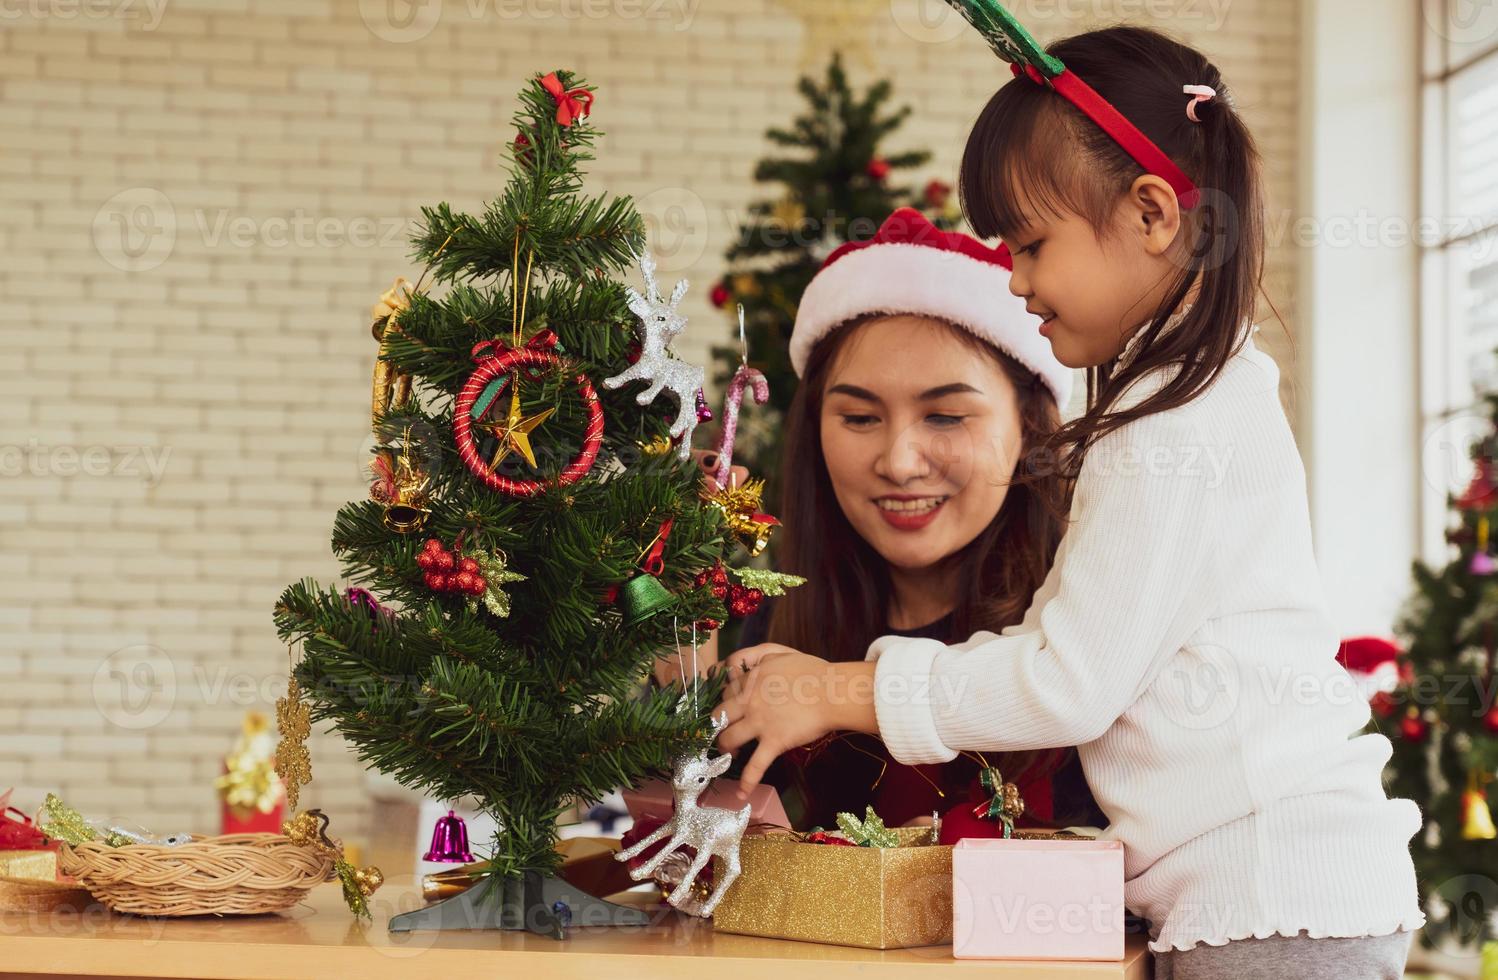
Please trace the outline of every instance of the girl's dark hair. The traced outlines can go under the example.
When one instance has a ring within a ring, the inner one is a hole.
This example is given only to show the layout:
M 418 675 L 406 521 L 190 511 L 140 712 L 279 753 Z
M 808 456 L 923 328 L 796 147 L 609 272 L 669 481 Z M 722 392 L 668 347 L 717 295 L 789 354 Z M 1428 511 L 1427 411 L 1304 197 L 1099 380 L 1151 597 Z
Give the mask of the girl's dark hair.
M 892 590 L 887 563 L 852 527 L 837 501 L 825 463 L 821 439 L 821 416 L 828 376 L 839 351 L 868 323 L 880 317 L 871 316 L 843 325 L 814 347 L 788 413 L 783 448 L 781 497 L 778 512 L 785 525 L 777 535 L 777 563 L 780 570 L 807 578 L 807 583 L 776 600 L 767 639 L 835 661 L 861 661 L 888 614 Z M 998 514 L 976 538 L 950 559 L 961 567 L 951 630 L 952 642 L 964 640 L 979 630 L 997 631 L 1021 621 L 1033 595 L 1047 575 L 1063 530 L 1070 490 L 1069 481 L 1055 475 L 1011 485 Z M 1015 390 L 1025 457 L 1059 429 L 1059 411 L 1051 391 L 1028 368 L 962 328 L 940 321 L 955 338 L 998 363 Z M 1059 768 L 1067 756 L 1062 751 L 993 754 L 989 759 L 1010 780 Z
M 1219 70 L 1199 52 L 1147 28 L 1113 27 L 1057 41 L 1047 49 L 1133 123 L 1186 173 L 1201 191 L 1200 204 L 1183 212 L 1178 270 L 1159 309 L 1140 312 L 1151 317 L 1138 333 L 1138 351 L 1120 370 L 1118 358 L 1087 370 L 1088 407 L 1084 414 L 1061 427 L 1052 442 L 1066 473 L 1074 476 L 1088 447 L 1128 421 L 1185 404 L 1210 386 L 1242 343 L 1239 326 L 1253 317 L 1262 277 L 1264 224 L 1259 155 L 1250 132 L 1234 108 Z M 960 168 L 959 193 L 970 224 L 979 236 L 1009 235 L 1025 224 L 1024 216 L 1073 213 L 1090 222 L 1100 241 L 1109 234 L 1120 199 L 1145 170 L 1110 137 L 1058 93 L 1018 76 L 991 97 L 970 134 Z M 1176 361 L 1184 365 L 1167 383 L 1134 406 L 1112 410 L 1119 397 L 1140 375 Z M 1204 84 L 1216 90 L 1216 99 L 1196 105 L 1199 123 L 1188 119 L 1182 84 Z M 1162 326 L 1198 281 L 1199 293 L 1179 325 L 1161 337 Z

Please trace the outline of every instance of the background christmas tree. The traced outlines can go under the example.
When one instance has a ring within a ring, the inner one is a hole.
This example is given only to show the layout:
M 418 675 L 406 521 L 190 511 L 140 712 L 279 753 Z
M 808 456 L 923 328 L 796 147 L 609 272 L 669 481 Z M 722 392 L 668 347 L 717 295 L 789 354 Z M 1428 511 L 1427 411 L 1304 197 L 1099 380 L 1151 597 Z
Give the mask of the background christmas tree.
M 765 501 L 773 507 L 779 504 L 779 431 L 797 384 L 787 350 L 800 296 L 824 260 L 840 243 L 872 239 L 880 223 L 900 206 L 921 208 L 938 227 L 953 228 L 958 216 L 950 185 L 934 179 L 919 192 L 891 181 L 896 172 L 918 167 L 930 160 L 929 151 L 910 151 L 883 156 L 879 146 L 910 116 L 911 106 L 888 110 L 893 85 L 887 80 L 877 81 L 861 94 L 852 89 L 839 56 L 834 55 L 823 81 L 803 76 L 798 87 L 808 106 L 788 129 L 772 128 L 766 138 L 791 154 L 761 159 L 753 175 L 758 182 L 781 185 L 774 198 L 755 202 L 726 255 L 730 269 L 712 291 L 713 304 L 733 312 L 732 343 L 713 348 L 717 382 L 721 388 L 741 361 L 735 305 L 745 307 L 745 334 L 751 363 L 765 374 L 770 393 L 769 404 L 746 411 L 740 423 L 735 459 L 767 482 Z
M 1493 938 L 1498 905 L 1498 843 L 1486 794 L 1498 769 L 1498 705 L 1494 705 L 1495 655 L 1498 647 L 1498 567 L 1492 555 L 1492 530 L 1498 520 L 1498 497 L 1493 461 L 1498 455 L 1498 436 L 1492 428 L 1472 449 L 1476 470 L 1469 486 L 1450 501 L 1455 522 L 1447 535 L 1457 554 L 1442 568 L 1415 563 L 1416 590 L 1397 627 L 1407 646 L 1398 661 L 1397 688 L 1373 695 L 1374 724 L 1392 740 L 1393 754 L 1384 776 L 1392 795 L 1418 801 L 1426 824 L 1411 843 L 1429 922 L 1424 933 L 1427 943 L 1449 939 L 1466 946 Z M 1490 418 L 1498 426 L 1498 395 L 1489 395 L 1485 402 Z
M 382 343 L 375 381 L 376 480 L 370 500 L 350 502 L 336 514 L 331 543 L 347 577 L 370 592 L 327 589 L 307 580 L 287 588 L 274 610 L 279 633 L 302 651 L 294 672 L 316 720 L 328 720 L 370 765 L 440 800 L 475 797 L 501 827 L 491 852 L 493 874 L 506 879 L 557 868 L 555 822 L 564 809 L 656 772 L 711 740 L 707 712 L 717 693 L 705 685 L 697 704 L 678 707 L 680 688 L 640 694 L 640 683 L 658 654 L 688 640 L 695 620 L 727 617 L 722 602 L 698 581 L 729 549 L 720 510 L 700 498 L 701 475 L 669 439 L 677 408 L 669 394 L 643 408 L 635 401 L 642 384 L 604 385 L 639 358 L 636 317 L 621 275 L 645 246 L 643 224 L 629 197 L 583 197 L 579 168 L 598 134 L 587 121 L 594 93 L 571 73 L 556 72 L 521 90 L 510 182 L 480 215 L 456 213 L 446 203 L 427 209 L 413 252 L 444 292 L 392 289 L 374 329 Z M 687 391 L 685 411 L 695 419 L 694 391 Z M 586 449 L 597 436 L 596 460 Z

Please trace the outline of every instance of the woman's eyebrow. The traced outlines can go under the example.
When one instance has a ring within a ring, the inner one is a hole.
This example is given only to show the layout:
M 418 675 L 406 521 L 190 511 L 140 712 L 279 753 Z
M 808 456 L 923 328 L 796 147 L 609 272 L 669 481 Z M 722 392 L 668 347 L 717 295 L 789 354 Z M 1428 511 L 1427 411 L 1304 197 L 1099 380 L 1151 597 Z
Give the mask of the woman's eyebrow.
M 827 394 L 842 394 L 872 402 L 882 404 L 882 400 L 875 394 L 867 389 L 849 384 L 841 383 L 827 388 Z
M 976 394 L 983 394 L 980 390 L 965 383 L 951 383 L 926 390 L 918 396 L 918 400 L 934 400 L 948 395 L 969 393 Z
M 956 394 L 983 394 L 980 390 L 966 383 L 956 382 L 935 387 L 922 392 L 917 396 L 917 400 L 929 401 Z M 872 391 L 852 384 L 841 383 L 827 388 L 827 394 L 843 394 L 882 405 L 882 399 Z

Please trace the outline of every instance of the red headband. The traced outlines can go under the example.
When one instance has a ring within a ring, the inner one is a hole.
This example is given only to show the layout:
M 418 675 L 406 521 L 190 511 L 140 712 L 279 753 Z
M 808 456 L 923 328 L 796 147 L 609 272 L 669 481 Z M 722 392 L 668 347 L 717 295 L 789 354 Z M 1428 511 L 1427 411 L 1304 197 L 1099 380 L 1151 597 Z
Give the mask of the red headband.
M 1189 211 L 1199 203 L 1200 193 L 1191 180 L 1163 151 L 1087 83 L 1068 68 L 1048 78 L 1033 65 L 1021 66 L 1012 62 L 1010 66 L 1014 75 L 1027 77 L 1034 83 L 1050 88 L 1074 105 L 1100 127 L 1148 172 L 1165 179 L 1175 192 L 1182 208 Z

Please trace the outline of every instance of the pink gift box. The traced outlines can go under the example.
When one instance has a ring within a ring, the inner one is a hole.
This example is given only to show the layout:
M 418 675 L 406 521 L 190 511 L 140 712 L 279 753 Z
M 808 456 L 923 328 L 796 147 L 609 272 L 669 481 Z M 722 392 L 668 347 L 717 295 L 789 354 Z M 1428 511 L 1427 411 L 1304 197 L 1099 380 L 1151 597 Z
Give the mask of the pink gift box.
M 751 806 L 750 824 L 764 823 L 789 828 L 789 821 L 776 789 L 762 782 L 752 793 L 744 794 L 737 779 L 715 779 L 698 799 L 698 807 L 717 807 L 737 811 L 747 804 Z M 670 782 L 662 780 L 649 780 L 636 788 L 623 790 L 622 795 L 630 817 L 637 823 L 649 818 L 667 822 L 674 814 L 674 794 Z
M 953 849 L 953 956 L 962 958 L 1122 960 L 1125 946 L 1123 844 L 1117 840 L 962 838 Z

